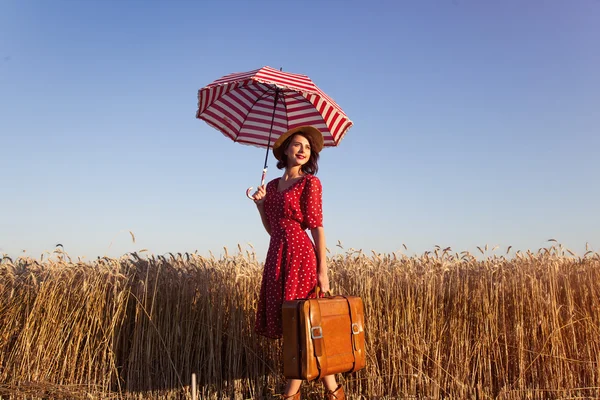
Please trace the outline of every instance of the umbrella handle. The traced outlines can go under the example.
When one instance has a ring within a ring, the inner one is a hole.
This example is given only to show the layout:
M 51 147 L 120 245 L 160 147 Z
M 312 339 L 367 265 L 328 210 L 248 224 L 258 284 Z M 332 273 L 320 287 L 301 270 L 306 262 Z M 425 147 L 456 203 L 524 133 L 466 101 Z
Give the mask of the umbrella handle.
M 261 178 L 261 186 L 263 186 L 265 182 L 265 179 L 267 171 L 267 167 L 266 166 L 263 170 Z M 246 195 L 250 200 L 254 200 L 251 194 L 252 190 L 254 189 L 253 187 L 249 187 L 246 191 Z

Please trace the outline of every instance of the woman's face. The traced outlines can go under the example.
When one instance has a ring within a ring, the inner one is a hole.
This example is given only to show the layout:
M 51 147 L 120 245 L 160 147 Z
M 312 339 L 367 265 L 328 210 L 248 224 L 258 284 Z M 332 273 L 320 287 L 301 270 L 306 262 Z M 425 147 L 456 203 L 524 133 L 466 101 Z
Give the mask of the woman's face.
M 288 163 L 288 167 L 291 167 L 299 165 L 301 166 L 307 163 L 310 157 L 311 153 L 310 144 L 308 140 L 303 135 L 297 134 L 293 136 L 291 141 L 284 153 L 287 157 Z

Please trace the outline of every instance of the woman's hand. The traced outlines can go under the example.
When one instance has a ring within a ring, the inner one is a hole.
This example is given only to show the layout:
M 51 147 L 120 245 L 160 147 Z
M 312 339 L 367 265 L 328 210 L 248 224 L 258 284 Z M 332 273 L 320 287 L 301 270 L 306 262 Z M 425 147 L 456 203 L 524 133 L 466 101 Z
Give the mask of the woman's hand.
M 317 282 L 320 287 L 322 292 L 325 293 L 330 291 L 329 277 L 328 276 L 326 268 L 321 268 L 318 274 L 317 278 Z
M 262 185 L 257 188 L 256 192 L 252 195 L 252 197 L 255 203 L 259 208 L 263 206 L 266 194 L 266 192 L 265 185 Z

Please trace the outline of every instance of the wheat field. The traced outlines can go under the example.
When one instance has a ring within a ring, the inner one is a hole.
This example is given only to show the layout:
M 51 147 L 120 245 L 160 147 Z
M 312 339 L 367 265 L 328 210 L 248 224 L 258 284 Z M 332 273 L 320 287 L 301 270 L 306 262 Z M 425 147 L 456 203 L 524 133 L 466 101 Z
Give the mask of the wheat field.
M 252 332 L 263 261 L 239 247 L 237 252 L 217 258 L 188 253 L 157 256 L 131 253 L 116 259 L 104 257 L 92 262 L 73 261 L 59 249 L 49 259 L 3 258 L 0 262 L 0 398 L 45 398 L 168 399 L 191 398 L 191 375 L 197 374 L 200 399 L 271 399 L 283 389 L 281 343 L 259 337 Z M 339 375 L 350 399 L 563 399 L 600 398 L 600 254 L 589 251 L 579 257 L 555 242 L 551 247 L 504 256 L 485 247 L 478 256 L 439 247 L 420 255 L 364 253 L 353 249 L 328 257 L 333 293 L 362 296 L 366 314 L 367 368 L 356 373 Z M 304 398 L 322 398 L 321 383 L 303 384 Z

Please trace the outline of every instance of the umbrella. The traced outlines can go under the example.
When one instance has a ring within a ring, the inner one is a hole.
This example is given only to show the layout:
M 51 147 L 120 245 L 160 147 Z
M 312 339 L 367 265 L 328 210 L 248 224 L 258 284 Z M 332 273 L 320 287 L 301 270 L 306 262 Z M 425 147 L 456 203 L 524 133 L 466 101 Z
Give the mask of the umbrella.
M 337 146 L 353 123 L 336 103 L 313 83 L 309 76 L 286 72 L 266 66 L 259 69 L 247 72 L 229 74 L 209 84 L 198 91 L 198 108 L 196 117 L 203 120 L 235 142 L 267 149 L 261 181 L 262 186 L 265 182 L 269 149 L 280 135 L 293 128 L 300 126 L 311 125 L 319 129 L 323 133 L 325 147 Z M 249 198 L 253 187 L 247 189 L 246 193 Z

